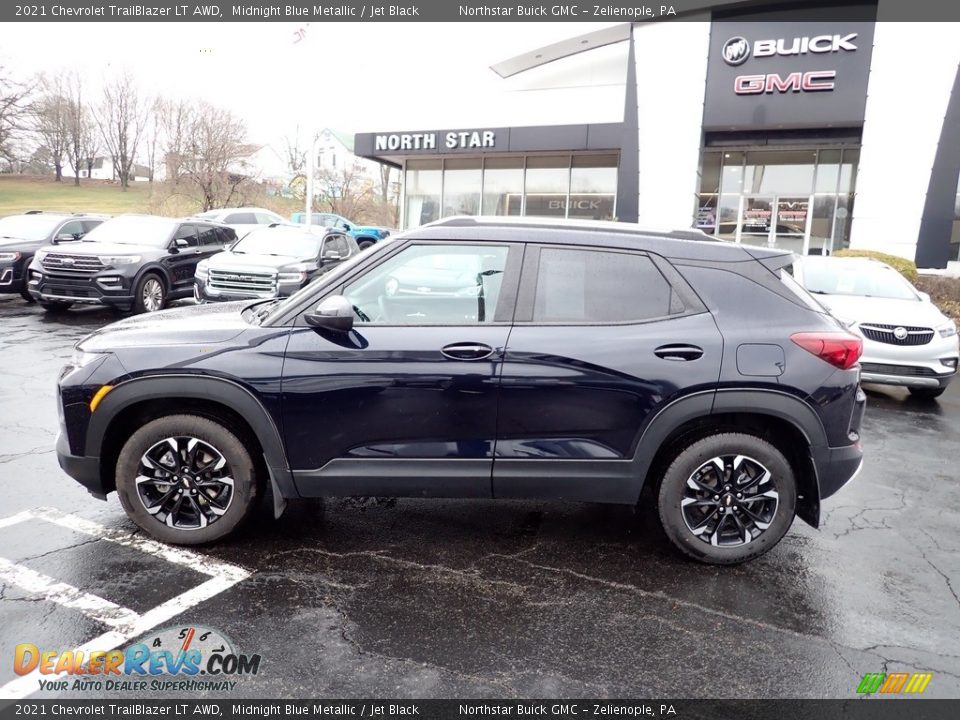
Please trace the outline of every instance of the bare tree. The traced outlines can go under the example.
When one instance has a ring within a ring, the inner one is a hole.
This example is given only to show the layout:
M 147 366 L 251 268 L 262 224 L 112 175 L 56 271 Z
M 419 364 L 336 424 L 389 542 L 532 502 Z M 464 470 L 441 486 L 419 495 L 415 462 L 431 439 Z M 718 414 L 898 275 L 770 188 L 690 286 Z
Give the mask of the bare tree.
M 245 161 L 258 149 L 247 143 L 246 128 L 242 120 L 228 110 L 216 107 L 205 102 L 192 104 L 187 112 L 183 152 L 179 161 L 181 177 L 192 185 L 199 194 L 204 211 L 229 205 L 243 185 L 253 179 Z
M 156 99 L 151 105 L 148 112 L 148 118 L 145 125 L 144 140 L 143 144 L 148 168 L 148 181 L 152 184 L 154 180 L 157 158 L 157 153 L 161 141 L 162 127 L 162 123 L 160 115 L 161 99 Z
M 50 162 L 54 168 L 56 182 L 62 181 L 64 155 L 68 153 L 69 139 L 69 118 L 70 112 L 69 79 L 65 71 L 40 78 L 41 95 L 34 104 L 32 111 L 34 130 L 39 140 L 40 145 L 46 149 Z
M 289 135 L 284 137 L 285 158 L 289 169 L 294 178 L 304 175 L 309 147 L 305 149 L 301 146 L 300 130 L 298 125 L 292 138 Z
M 66 151 L 74 173 L 74 185 L 79 187 L 82 168 L 87 159 L 86 154 L 86 140 L 89 135 L 94 134 L 96 129 L 88 111 L 84 104 L 84 98 L 85 89 L 83 81 L 78 73 L 74 72 L 68 75 L 65 85 L 67 96 L 66 123 L 67 142 Z
M 81 155 L 82 161 L 85 165 L 87 172 L 87 178 L 91 178 L 94 164 L 101 149 L 101 135 L 97 125 L 89 110 L 85 109 L 87 116 L 87 121 L 85 125 L 81 139 L 82 146 Z
M 26 129 L 24 121 L 27 108 L 33 88 L 33 83 L 20 81 L 14 78 L 5 67 L 0 66 L 0 158 L 12 161 L 21 155 L 17 150 L 15 142 Z
M 324 169 L 318 174 L 317 184 L 321 198 L 320 204 L 323 209 L 352 219 L 368 216 L 376 198 L 376 194 L 373 183 L 363 172 L 360 162 L 355 162 L 340 169 Z
M 105 81 L 102 100 L 96 112 L 96 119 L 105 147 L 112 157 L 115 171 L 124 190 L 128 189 L 139 145 L 141 141 L 151 104 L 140 93 L 129 71 L 125 71 Z
M 161 98 L 157 102 L 155 111 L 160 126 L 158 132 L 162 139 L 160 145 L 168 181 L 175 185 L 179 183 L 181 175 L 181 165 L 187 140 L 188 126 L 191 120 L 190 104 L 182 99 L 174 100 Z

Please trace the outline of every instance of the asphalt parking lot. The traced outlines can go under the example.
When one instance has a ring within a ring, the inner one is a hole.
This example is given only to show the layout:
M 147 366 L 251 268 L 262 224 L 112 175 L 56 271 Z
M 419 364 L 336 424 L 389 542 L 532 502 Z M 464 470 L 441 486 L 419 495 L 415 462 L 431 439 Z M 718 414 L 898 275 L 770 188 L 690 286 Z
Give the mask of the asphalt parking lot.
M 755 562 L 731 568 L 701 566 L 685 560 L 669 547 L 650 510 L 613 506 L 534 502 L 353 499 L 295 503 L 279 523 L 265 511 L 233 541 L 196 551 L 169 550 L 139 535 L 113 495 L 107 503 L 94 499 L 59 470 L 53 448 L 56 434 L 55 380 L 76 339 L 116 318 L 108 309 L 78 309 L 55 319 L 11 296 L 0 305 L 0 696 L 23 695 L 38 687 L 15 677 L 10 660 L 18 642 L 61 650 L 81 647 L 102 637 L 148 638 L 167 626 L 214 628 L 243 652 L 262 655 L 259 674 L 240 678 L 228 697 L 851 697 L 865 672 L 932 672 L 925 697 L 960 697 L 960 382 L 936 403 L 914 402 L 901 390 L 871 390 L 863 430 L 867 465 L 852 485 L 825 503 L 824 524 L 817 532 L 798 521 L 779 547 Z M 103 697 L 111 692 L 52 692 L 34 696 Z

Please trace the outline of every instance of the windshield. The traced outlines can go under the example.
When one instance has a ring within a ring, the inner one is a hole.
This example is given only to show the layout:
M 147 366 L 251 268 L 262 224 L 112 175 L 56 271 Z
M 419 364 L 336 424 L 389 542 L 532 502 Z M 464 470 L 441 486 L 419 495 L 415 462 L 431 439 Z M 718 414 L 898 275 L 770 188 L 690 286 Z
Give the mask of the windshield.
M 888 266 L 878 263 L 850 263 L 840 260 L 805 261 L 802 266 L 802 284 L 810 292 L 819 294 L 856 296 L 908 300 L 918 300 L 918 296 L 900 273 Z
M 104 222 L 89 232 L 84 238 L 85 242 L 138 245 L 145 245 L 157 247 L 165 247 L 168 243 L 178 221 L 172 219 L 148 216 L 122 216 Z
M 296 228 L 269 228 L 251 231 L 232 247 L 232 252 L 242 254 L 258 254 L 290 256 L 300 258 L 312 258 L 318 256 L 323 238 L 321 235 L 315 235 Z
M 0 237 L 12 238 L 28 240 L 45 240 L 63 218 L 58 216 L 31 215 L 8 216 L 0 220 Z

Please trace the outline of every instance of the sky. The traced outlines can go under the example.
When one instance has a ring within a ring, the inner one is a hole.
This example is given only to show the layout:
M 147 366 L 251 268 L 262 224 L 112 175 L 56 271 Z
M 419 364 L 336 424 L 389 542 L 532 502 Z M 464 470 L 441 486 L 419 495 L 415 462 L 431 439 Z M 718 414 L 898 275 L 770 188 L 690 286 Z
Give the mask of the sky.
M 505 83 L 488 66 L 518 54 L 577 35 L 607 27 L 607 23 L 317 23 L 289 22 L 193 23 L 8 23 L 0 28 L 0 62 L 18 73 L 54 72 L 63 67 L 76 68 L 95 85 L 110 69 L 129 68 L 144 88 L 155 94 L 202 98 L 235 111 L 246 120 L 251 142 L 275 144 L 312 124 L 348 132 L 463 127 L 465 118 L 493 103 L 504 102 Z

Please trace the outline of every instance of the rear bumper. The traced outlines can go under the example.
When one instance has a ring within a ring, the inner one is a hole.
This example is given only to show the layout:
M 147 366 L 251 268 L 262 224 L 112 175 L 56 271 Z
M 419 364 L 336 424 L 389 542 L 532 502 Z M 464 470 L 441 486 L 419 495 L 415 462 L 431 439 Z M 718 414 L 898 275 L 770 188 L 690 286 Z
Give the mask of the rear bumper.
M 816 465 L 821 501 L 833 495 L 848 483 L 853 480 L 862 468 L 863 458 L 862 448 L 859 441 L 850 446 L 835 448 L 825 448 L 814 452 L 814 461 Z
M 91 457 L 76 456 L 71 454 L 69 444 L 65 433 L 61 430 L 56 442 L 56 452 L 59 465 L 65 473 L 85 487 L 93 495 L 101 499 L 106 499 L 106 493 L 101 480 L 99 458 Z

